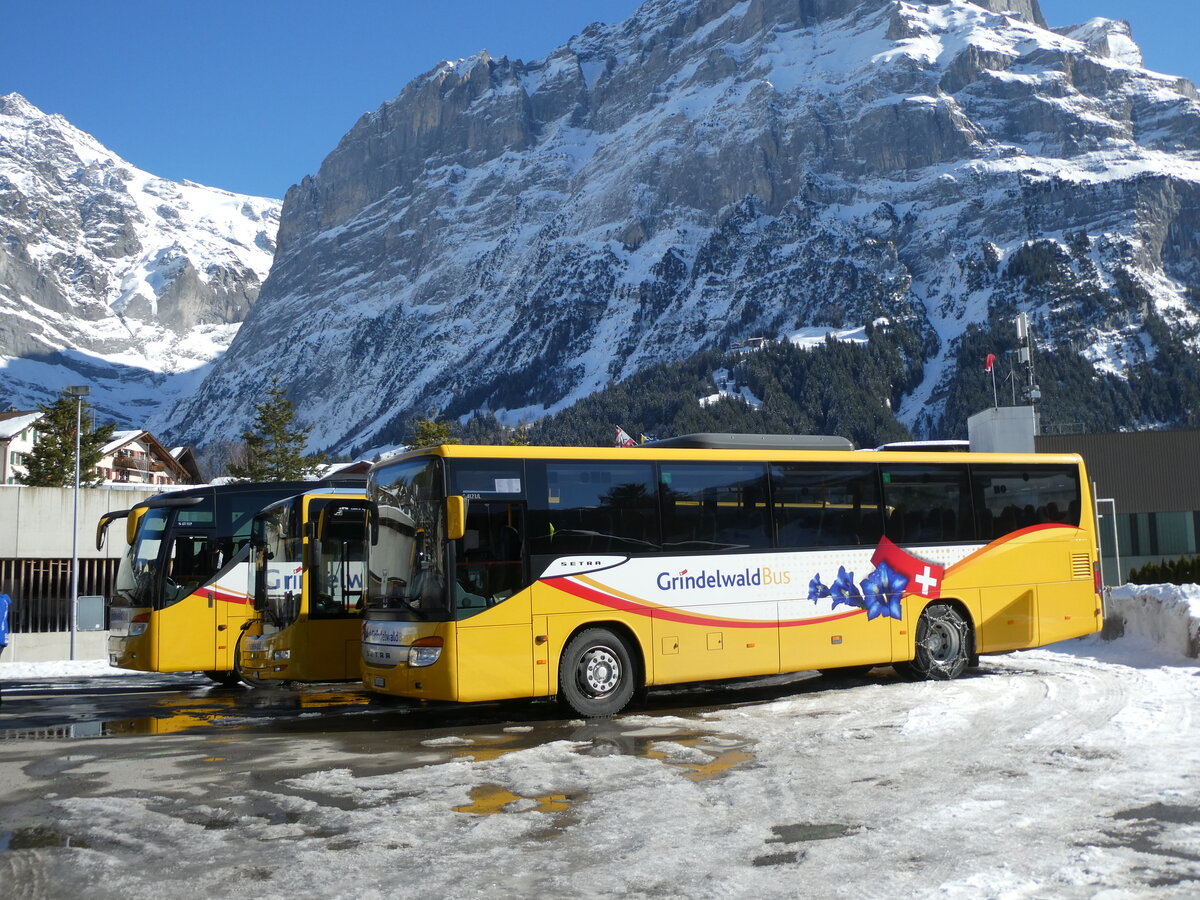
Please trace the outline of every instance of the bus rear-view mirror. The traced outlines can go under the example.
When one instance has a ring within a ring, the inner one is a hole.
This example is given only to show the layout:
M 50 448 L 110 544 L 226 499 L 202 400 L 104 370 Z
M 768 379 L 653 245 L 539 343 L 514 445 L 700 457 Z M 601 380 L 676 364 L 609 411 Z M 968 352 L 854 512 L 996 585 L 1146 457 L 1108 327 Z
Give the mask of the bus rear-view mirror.
M 466 498 L 460 495 L 454 495 L 446 498 L 446 518 L 447 540 L 460 540 L 465 534 L 466 512 Z

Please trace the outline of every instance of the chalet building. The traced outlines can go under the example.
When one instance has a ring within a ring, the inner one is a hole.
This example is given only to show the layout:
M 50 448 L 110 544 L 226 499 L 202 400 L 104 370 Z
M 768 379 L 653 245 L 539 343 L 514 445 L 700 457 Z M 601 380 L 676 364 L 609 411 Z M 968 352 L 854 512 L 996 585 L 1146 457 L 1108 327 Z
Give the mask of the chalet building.
M 11 409 L 0 414 L 0 484 L 18 484 L 18 476 L 26 474 L 23 462 L 25 455 L 33 449 L 37 436 L 35 424 L 42 415 L 40 411 L 22 411 Z
M 163 486 L 193 483 L 193 477 L 183 462 L 154 438 L 149 432 L 141 430 L 116 431 L 111 441 L 102 448 L 103 456 L 94 468 L 106 483 L 121 483 Z
M 138 484 L 150 486 L 188 485 L 202 483 L 203 479 L 191 447 L 166 448 L 149 432 L 142 430 L 118 431 L 103 449 L 103 457 L 93 470 L 93 479 L 97 474 L 104 484 Z M 33 450 L 38 438 L 37 424 L 43 415 L 39 410 L 25 411 L 12 409 L 0 413 L 0 485 L 15 485 L 27 471 L 24 464 L 25 457 Z

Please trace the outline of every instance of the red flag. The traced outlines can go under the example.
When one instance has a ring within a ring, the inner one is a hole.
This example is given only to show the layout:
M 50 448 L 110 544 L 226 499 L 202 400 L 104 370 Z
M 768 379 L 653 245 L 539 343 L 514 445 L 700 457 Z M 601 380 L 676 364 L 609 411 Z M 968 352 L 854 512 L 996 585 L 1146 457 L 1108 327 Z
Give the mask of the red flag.
M 944 567 L 924 561 L 906 552 L 886 537 L 882 537 L 871 560 L 873 565 L 878 566 L 882 563 L 886 563 L 888 567 L 904 576 L 909 581 L 904 592 L 930 599 L 940 599 L 942 581 L 944 577 Z
M 988 353 L 986 357 L 985 366 L 985 372 L 991 372 L 996 358 L 994 353 Z
M 614 445 L 620 447 L 636 447 L 636 442 L 619 426 L 617 425 Z

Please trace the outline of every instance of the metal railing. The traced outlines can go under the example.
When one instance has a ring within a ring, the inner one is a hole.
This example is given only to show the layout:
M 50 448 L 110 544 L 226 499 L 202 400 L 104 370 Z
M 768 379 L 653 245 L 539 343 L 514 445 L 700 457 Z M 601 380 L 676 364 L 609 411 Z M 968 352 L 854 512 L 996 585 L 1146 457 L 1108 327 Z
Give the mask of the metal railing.
M 71 611 L 71 559 L 0 559 L 0 593 L 7 593 L 12 601 L 9 613 L 9 625 L 11 633 L 44 633 L 69 631 Z M 119 559 L 79 559 L 79 595 L 97 595 L 110 596 L 119 563 Z

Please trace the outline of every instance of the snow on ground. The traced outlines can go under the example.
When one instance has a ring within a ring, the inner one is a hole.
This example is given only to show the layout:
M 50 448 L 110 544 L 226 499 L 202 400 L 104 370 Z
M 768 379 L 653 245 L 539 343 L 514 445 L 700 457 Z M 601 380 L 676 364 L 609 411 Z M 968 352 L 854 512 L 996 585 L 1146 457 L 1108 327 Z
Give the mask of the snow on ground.
M 106 659 L 28 662 L 6 661 L 0 655 L 0 682 L 8 680 L 17 681 L 71 677 L 85 677 L 119 675 L 136 676 L 144 676 L 148 674 L 131 670 L 117 669 L 110 667 Z
M 198 747 L 179 738 L 122 739 L 129 760 L 102 758 L 94 742 L 73 742 L 61 761 L 28 762 L 21 791 L 49 792 L 57 826 L 72 837 L 72 845 L 23 855 L 0 853 L 0 878 L 31 877 L 51 891 L 87 882 L 104 897 L 214 896 L 391 898 L 423 895 L 777 897 L 1193 897 L 1200 882 L 1200 733 L 1200 669 L 1175 641 L 1200 619 L 1200 588 L 1127 588 L 1115 592 L 1110 610 L 1125 619 L 1125 635 L 1114 642 L 1095 637 L 985 660 L 980 672 L 953 682 L 902 683 L 886 669 L 839 686 L 824 679 L 759 680 L 780 690 L 663 712 L 643 710 L 611 720 L 487 724 L 456 716 L 443 727 L 406 727 L 402 717 L 356 734 L 249 733 L 244 720 Z M 242 741 L 253 741 L 253 775 L 230 761 Z M 73 794 L 60 787 L 70 780 L 90 786 Z

